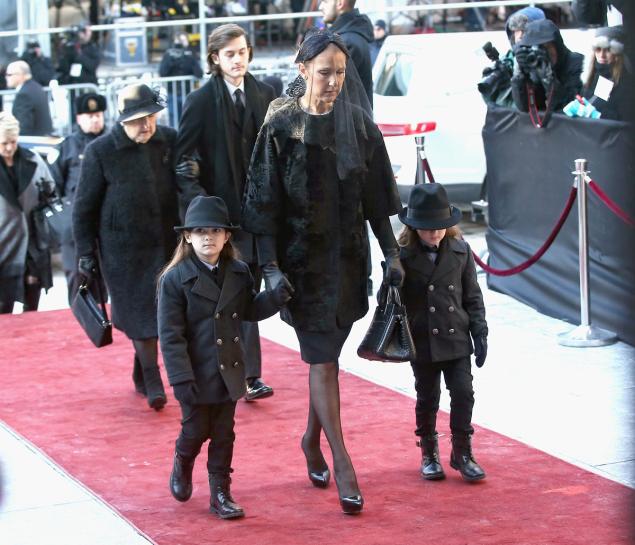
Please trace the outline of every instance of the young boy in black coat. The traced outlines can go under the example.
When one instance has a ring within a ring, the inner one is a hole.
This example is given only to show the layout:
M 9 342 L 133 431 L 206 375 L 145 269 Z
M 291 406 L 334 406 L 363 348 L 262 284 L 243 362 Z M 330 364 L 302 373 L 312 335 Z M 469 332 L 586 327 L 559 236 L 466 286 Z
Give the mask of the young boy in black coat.
M 436 417 L 439 407 L 441 373 L 450 393 L 451 401 L 450 424 L 452 439 L 451 467 L 460 471 L 463 478 L 468 481 L 482 480 L 486 475 L 473 458 L 471 447 L 471 436 L 474 431 L 471 421 L 474 398 L 471 369 L 472 336 L 477 367 L 482 367 L 486 357 L 488 332 L 482 295 L 477 279 L 475 266 L 469 245 L 460 238 L 456 227 L 461 217 L 460 209 L 450 205 L 444 187 L 437 183 L 414 185 L 407 205 L 398 216 L 405 225 L 399 237 L 401 261 L 406 272 L 403 293 L 418 357 L 411 363 L 416 381 L 416 432 L 422 452 L 421 475 L 426 480 L 442 480 L 445 475 L 439 459 Z

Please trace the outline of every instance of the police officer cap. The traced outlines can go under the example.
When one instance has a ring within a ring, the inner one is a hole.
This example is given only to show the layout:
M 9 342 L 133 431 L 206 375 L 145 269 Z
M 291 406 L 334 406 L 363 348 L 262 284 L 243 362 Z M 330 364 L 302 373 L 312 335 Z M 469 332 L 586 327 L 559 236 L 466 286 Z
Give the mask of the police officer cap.
M 106 110 L 107 106 L 105 96 L 94 93 L 86 93 L 78 96 L 75 102 L 76 108 L 76 113 L 80 114 L 102 112 Z

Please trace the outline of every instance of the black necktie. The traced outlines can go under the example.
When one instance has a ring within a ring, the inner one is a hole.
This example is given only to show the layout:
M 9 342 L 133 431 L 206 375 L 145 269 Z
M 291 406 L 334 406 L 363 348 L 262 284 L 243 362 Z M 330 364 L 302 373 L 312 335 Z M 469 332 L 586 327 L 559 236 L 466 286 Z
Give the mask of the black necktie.
M 243 93 L 241 89 L 236 89 L 234 93 L 237 118 L 240 126 L 242 127 L 244 123 L 245 107 L 243 103 L 242 97 Z

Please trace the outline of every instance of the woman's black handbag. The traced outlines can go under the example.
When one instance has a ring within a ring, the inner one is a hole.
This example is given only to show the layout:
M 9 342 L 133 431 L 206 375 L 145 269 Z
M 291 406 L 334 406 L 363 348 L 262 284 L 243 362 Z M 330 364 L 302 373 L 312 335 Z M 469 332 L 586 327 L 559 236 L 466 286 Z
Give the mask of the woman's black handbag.
M 78 291 L 73 300 L 71 307 L 73 314 L 89 338 L 97 348 L 112 344 L 112 324 L 108 317 L 106 308 L 100 278 L 93 278 L 90 284 L 84 283 L 79 287 Z M 92 292 L 89 288 L 90 285 L 96 285 L 99 296 L 99 302 L 95 300 Z
M 71 202 L 67 199 L 63 199 L 57 195 L 54 189 L 52 189 L 52 183 L 45 180 L 41 180 L 36 183 L 39 190 L 39 206 L 35 209 L 36 218 L 35 218 L 37 229 L 41 232 L 49 247 L 54 249 L 59 247 L 59 245 L 70 241 L 72 237 L 71 232 Z
M 416 352 L 406 313 L 406 308 L 401 303 L 399 291 L 395 286 L 388 286 L 386 297 L 379 297 L 379 303 L 376 309 L 370 326 L 364 338 L 357 351 L 359 357 L 370 360 L 399 362 L 406 361 L 413 361 L 416 357 Z

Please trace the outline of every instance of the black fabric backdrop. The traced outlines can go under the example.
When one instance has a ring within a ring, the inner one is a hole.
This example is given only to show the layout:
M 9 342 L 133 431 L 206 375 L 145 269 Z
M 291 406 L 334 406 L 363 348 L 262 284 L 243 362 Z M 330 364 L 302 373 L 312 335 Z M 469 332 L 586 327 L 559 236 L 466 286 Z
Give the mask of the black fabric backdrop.
M 502 108 L 488 110 L 483 135 L 486 156 L 489 209 L 489 227 L 487 235 L 490 266 L 502 269 L 511 268 L 533 255 L 546 239 L 560 215 L 574 181 L 574 161 L 578 158 L 587 158 L 591 177 L 631 218 L 635 218 L 635 147 L 627 124 L 605 120 L 573 119 L 560 114 L 554 115 L 546 128 L 535 129 L 527 115 Z M 635 228 L 628 226 L 608 209 L 588 187 L 589 272 L 591 323 L 617 333 L 622 340 L 635 346 Z M 523 272 L 507 277 L 488 275 L 488 285 L 491 289 L 508 294 L 543 313 L 576 324 L 580 323 L 577 201 L 559 236 L 541 260 Z

